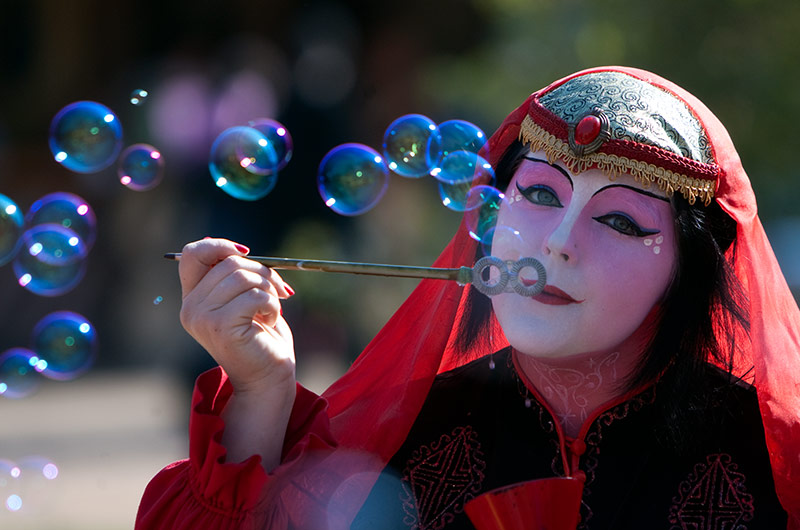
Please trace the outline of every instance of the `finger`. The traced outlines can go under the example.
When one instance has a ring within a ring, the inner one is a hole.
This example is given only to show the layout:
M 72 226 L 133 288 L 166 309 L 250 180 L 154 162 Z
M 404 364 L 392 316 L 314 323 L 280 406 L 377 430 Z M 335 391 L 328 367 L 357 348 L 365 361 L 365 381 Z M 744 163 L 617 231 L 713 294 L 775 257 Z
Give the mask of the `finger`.
M 215 265 L 229 256 L 235 255 L 242 256 L 248 253 L 249 249 L 243 245 L 224 239 L 215 239 L 210 238 L 190 243 L 184 246 L 179 264 L 179 274 L 184 298 Z
M 202 300 L 202 304 L 212 310 L 229 303 L 237 297 L 251 289 L 257 289 L 265 292 L 271 296 L 279 299 L 279 294 L 271 281 L 257 272 L 241 268 L 234 270 L 215 285 L 211 290 Z M 196 288 L 198 299 L 202 296 L 201 287 Z
M 204 278 L 197 284 L 191 293 L 196 300 L 201 300 L 211 297 L 213 292 L 219 289 L 222 293 L 233 292 L 225 300 L 221 300 L 217 296 L 217 303 L 223 303 L 245 289 L 251 287 L 259 287 L 267 290 L 271 290 L 280 298 L 289 298 L 294 292 L 280 277 L 275 271 L 261 264 L 236 255 L 227 257 L 208 271 Z
M 216 319 L 221 328 L 226 329 L 244 328 L 249 333 L 251 326 L 255 323 L 261 324 L 260 329 L 267 329 L 272 327 L 280 316 L 280 300 L 276 297 L 267 292 L 257 288 L 253 288 L 241 293 L 228 303 L 210 312 L 209 317 Z

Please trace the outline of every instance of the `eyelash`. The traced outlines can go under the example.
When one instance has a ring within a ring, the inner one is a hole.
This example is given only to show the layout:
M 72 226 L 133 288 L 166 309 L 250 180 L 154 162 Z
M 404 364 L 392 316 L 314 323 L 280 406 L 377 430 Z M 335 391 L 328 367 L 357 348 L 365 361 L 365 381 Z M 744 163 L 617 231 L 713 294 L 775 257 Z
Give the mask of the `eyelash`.
M 596 217 L 593 217 L 593 219 L 608 226 L 619 233 L 636 237 L 643 237 L 655 234 L 659 232 L 659 230 L 653 230 L 643 229 L 631 218 L 625 214 L 617 212 L 613 212 L 608 214 Z M 615 226 L 615 222 L 620 220 L 628 224 L 622 227 L 619 226 Z
M 550 187 L 543 185 L 534 185 L 523 188 L 517 183 L 517 189 L 528 201 L 534 204 L 551 207 L 563 208 L 563 206 L 559 200 L 557 194 Z M 550 194 L 555 203 L 542 202 L 541 200 L 536 192 L 545 192 Z

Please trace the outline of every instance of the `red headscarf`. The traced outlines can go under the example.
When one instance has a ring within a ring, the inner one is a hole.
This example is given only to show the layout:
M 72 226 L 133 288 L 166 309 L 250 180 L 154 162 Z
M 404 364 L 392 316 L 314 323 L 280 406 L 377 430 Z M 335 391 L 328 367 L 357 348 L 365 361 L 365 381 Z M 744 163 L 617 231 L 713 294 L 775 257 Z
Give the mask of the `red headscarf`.
M 752 366 L 779 500 L 790 515 L 789 528 L 800 529 L 800 312 L 786 283 L 758 217 L 754 193 L 726 129 L 701 101 L 676 85 L 650 72 L 626 67 L 601 67 L 575 73 L 531 95 L 522 105 L 512 112 L 490 139 L 485 150 L 493 166 L 515 139 L 530 143 L 531 125 L 540 133 L 537 146 L 579 170 L 592 165 L 613 174 L 624 171 L 684 194 L 690 200 L 716 201 L 738 224 L 734 269 L 748 297 L 747 315 L 751 324 L 750 340 L 736 345 L 736 367 L 741 374 Z M 341 379 L 324 392 L 329 405 L 330 426 L 340 448 L 304 479 L 295 477 L 280 486 L 281 498 L 295 506 L 325 508 L 332 527 L 345 526 L 358 510 L 380 472 L 403 443 L 425 399 L 435 376 L 491 352 L 486 344 L 476 344 L 465 355 L 453 346 L 465 290 L 454 282 L 424 279 Z M 683 102 L 701 126 L 710 145 L 702 146 L 714 159 L 705 160 L 679 155 L 669 149 L 620 137 L 611 137 L 590 155 L 593 161 L 581 163 L 564 147 L 575 141 L 575 129 L 540 103 L 540 98 L 575 78 L 603 72 L 623 73 Z M 477 245 L 463 224 L 434 265 L 448 268 L 473 265 Z M 503 347 L 505 338 L 494 320 L 494 347 Z M 335 492 L 324 491 L 328 484 L 339 484 Z

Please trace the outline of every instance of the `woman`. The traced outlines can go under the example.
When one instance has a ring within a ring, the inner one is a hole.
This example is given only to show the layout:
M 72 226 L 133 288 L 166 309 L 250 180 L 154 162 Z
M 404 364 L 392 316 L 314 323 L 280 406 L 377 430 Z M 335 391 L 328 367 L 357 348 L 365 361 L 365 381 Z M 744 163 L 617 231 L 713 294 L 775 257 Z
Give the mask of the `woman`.
M 199 377 L 192 413 L 190 459 L 167 467 L 149 484 L 137 520 L 139 528 L 348 528 L 469 528 L 464 504 L 491 489 L 533 479 L 570 475 L 583 483 L 581 525 L 586 528 L 762 528 L 800 528 L 800 392 L 798 388 L 800 317 L 758 220 L 752 190 L 725 129 L 698 100 L 670 82 L 640 70 L 614 67 L 581 71 L 535 93 L 507 118 L 488 143 L 488 155 L 507 191 L 498 222 L 491 253 L 507 261 L 530 256 L 543 262 L 548 274 L 546 291 L 532 299 L 507 292 L 488 300 L 451 282 L 423 281 L 346 374 L 319 399 L 294 384 L 291 334 L 280 314 L 279 299 L 293 294 L 277 274 L 243 258 L 247 249 L 219 239 L 188 244 L 181 265 L 184 326 L 224 368 Z M 435 264 L 444 268 L 473 264 L 478 251 L 463 226 Z M 741 380 L 754 377 L 758 394 Z

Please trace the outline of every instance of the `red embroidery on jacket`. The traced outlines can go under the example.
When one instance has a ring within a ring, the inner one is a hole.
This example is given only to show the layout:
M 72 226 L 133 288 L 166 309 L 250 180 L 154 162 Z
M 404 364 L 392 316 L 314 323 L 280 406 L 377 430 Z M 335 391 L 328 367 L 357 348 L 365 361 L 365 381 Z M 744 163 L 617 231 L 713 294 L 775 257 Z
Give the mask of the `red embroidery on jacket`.
M 753 496 L 747 493 L 744 485 L 745 476 L 737 471 L 738 467 L 732 460 L 729 454 L 708 454 L 706 461 L 696 464 L 686 480 L 680 483 L 678 496 L 673 498 L 673 505 L 670 510 L 669 521 L 673 525 L 670 530 L 746 530 L 746 526 L 740 523 L 750 521 L 754 515 Z
M 450 435 L 445 434 L 429 446 L 422 446 L 413 453 L 404 471 L 403 491 L 401 499 L 405 513 L 404 522 L 414 530 L 439 530 L 454 519 L 454 513 L 461 513 L 465 502 L 475 497 L 480 491 L 484 476 L 485 463 L 477 436 L 470 426 L 455 428 Z

